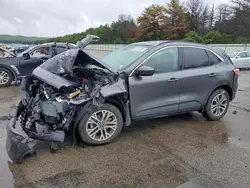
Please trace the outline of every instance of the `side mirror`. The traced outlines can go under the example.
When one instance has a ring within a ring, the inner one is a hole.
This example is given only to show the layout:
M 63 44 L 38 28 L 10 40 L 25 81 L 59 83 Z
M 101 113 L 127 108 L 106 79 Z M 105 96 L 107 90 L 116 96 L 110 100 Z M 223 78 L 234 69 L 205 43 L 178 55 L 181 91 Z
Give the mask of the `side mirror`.
M 236 56 L 236 59 L 240 59 L 241 57 L 240 56 Z
M 153 75 L 155 71 L 152 67 L 146 66 L 143 66 L 139 67 L 136 71 L 136 75 L 139 76 L 152 76 Z
M 23 56 L 25 60 L 30 59 L 30 54 L 28 53 L 24 53 Z

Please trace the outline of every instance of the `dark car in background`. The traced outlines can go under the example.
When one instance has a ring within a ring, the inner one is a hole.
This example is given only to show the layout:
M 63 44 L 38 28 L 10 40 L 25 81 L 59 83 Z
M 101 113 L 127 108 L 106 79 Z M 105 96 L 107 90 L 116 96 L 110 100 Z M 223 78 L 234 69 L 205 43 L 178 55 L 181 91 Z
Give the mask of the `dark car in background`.
M 111 142 L 120 134 L 122 127 L 130 125 L 132 121 L 166 116 L 198 111 L 208 119 L 213 121 L 218 120 L 226 114 L 230 103 L 234 98 L 237 90 L 239 70 L 235 68 L 230 59 L 224 52 L 217 51 L 205 45 L 183 42 L 159 41 L 150 41 L 131 44 L 108 54 L 101 59 L 96 59 L 79 48 L 66 51 L 50 59 L 40 66 L 36 68 L 30 76 L 23 78 L 21 86 L 21 99 L 14 117 L 7 127 L 7 139 L 6 146 L 8 154 L 13 161 L 21 162 L 24 155 L 31 154 L 35 151 L 34 146 L 36 140 L 42 140 L 51 141 L 51 148 L 55 148 L 53 143 L 64 141 L 65 133 L 71 130 L 74 138 L 79 138 L 84 142 L 91 145 L 99 145 Z M 21 134 L 18 130 L 23 130 Z
M 17 54 L 21 53 L 26 50 L 29 49 L 29 46 L 20 46 L 16 47 L 12 49 L 8 50 L 15 54 Z
M 21 79 L 25 76 L 31 74 L 34 69 L 50 58 L 54 57 L 54 56 L 67 50 L 76 48 L 77 47 L 73 44 L 63 43 L 47 43 L 45 44 L 37 45 L 30 48 L 26 50 L 19 54 L 15 54 L 2 48 L 0 48 L 0 87 L 7 86 L 9 86 L 13 81 L 17 81 Z

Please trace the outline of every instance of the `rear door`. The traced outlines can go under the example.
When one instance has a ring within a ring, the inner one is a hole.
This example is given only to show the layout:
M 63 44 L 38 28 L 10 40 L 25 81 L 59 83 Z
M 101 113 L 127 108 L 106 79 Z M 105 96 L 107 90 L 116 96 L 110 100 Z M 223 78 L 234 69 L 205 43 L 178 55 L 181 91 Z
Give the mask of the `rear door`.
M 244 65 L 246 68 L 250 68 L 250 52 L 246 52 L 246 60 L 244 61 Z
M 155 73 L 151 76 L 143 76 L 139 77 L 135 75 L 131 75 L 129 78 L 129 86 L 130 100 L 132 119 L 140 119 L 156 117 L 173 114 L 177 113 L 179 105 L 179 98 L 180 84 L 179 80 L 181 73 L 179 65 L 178 48 L 176 47 L 169 47 L 161 49 L 155 53 L 145 61 L 142 65 L 153 67 L 155 69 Z
M 208 97 L 211 93 L 218 83 L 224 79 L 224 75 L 219 73 L 219 68 L 218 70 L 217 65 L 221 60 L 213 53 L 211 51 L 200 48 L 194 47 L 180 47 L 180 52 L 182 63 L 182 74 L 180 82 L 181 83 L 180 96 L 180 101 L 179 112 L 185 112 L 198 110 L 202 108 L 206 103 Z

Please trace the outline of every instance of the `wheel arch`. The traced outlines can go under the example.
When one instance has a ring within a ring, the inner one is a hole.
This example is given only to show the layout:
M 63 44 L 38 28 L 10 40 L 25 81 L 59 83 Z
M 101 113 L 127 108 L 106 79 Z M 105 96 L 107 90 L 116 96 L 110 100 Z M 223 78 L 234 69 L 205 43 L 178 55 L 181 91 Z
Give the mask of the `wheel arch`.
M 16 81 L 17 77 L 16 73 L 15 72 L 11 67 L 4 65 L 0 64 L 0 68 L 2 68 L 6 69 L 10 71 L 12 75 L 14 80 L 12 81 Z
M 113 105 L 118 108 L 118 109 L 121 113 L 123 118 L 123 121 L 125 125 L 129 125 L 131 121 L 130 118 L 130 111 L 128 105 L 127 93 L 121 93 L 113 95 L 107 97 L 106 99 L 105 97 L 105 103 L 109 103 Z
M 205 107 L 206 106 L 208 102 L 210 97 L 215 91 L 219 89 L 223 89 L 227 91 L 229 95 L 230 99 L 230 102 L 232 100 L 233 96 L 233 91 L 232 87 L 228 84 L 224 83 L 225 84 L 220 84 L 219 86 L 215 87 L 213 91 L 211 92 L 207 99 L 206 103 Z
M 229 95 L 230 99 L 231 102 L 233 95 L 233 90 L 231 86 L 227 84 L 222 84 L 224 85 L 221 85 L 215 88 L 213 92 L 212 93 L 216 90 L 219 89 L 223 89 L 227 91 Z
M 118 108 L 118 109 L 121 113 L 123 118 L 123 122 L 125 126 L 129 126 L 131 123 L 129 104 L 128 97 L 126 92 L 122 93 L 117 93 L 113 95 L 106 96 L 105 99 L 105 103 L 108 103 L 113 105 Z M 81 109 L 80 108 L 78 113 L 77 113 L 75 121 L 72 127 L 73 133 L 73 142 L 76 143 L 78 134 L 77 127 L 78 126 L 80 121 L 86 114 L 91 112 L 92 110 L 96 108 L 93 104 L 92 100 L 89 100 Z

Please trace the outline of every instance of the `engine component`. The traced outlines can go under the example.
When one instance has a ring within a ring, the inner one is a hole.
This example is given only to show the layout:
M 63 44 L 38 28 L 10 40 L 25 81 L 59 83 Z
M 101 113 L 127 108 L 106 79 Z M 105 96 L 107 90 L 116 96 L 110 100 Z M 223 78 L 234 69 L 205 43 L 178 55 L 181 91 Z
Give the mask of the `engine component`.
M 65 112 L 66 107 L 66 103 L 62 102 L 50 101 L 46 101 L 41 103 L 41 106 L 43 117 L 44 122 L 50 124 L 57 124 L 60 119 L 60 115 L 64 116 L 63 115 Z
M 37 123 L 36 124 L 36 132 L 31 132 L 29 135 L 30 138 L 41 140 L 54 141 L 63 142 L 65 137 L 65 135 L 64 131 L 60 131 L 58 130 L 54 131 L 50 131 L 49 132 L 48 127 L 41 125 Z
M 71 99 L 75 97 L 82 92 L 78 89 L 77 91 L 76 89 L 76 91 L 72 93 L 67 96 L 68 99 Z

